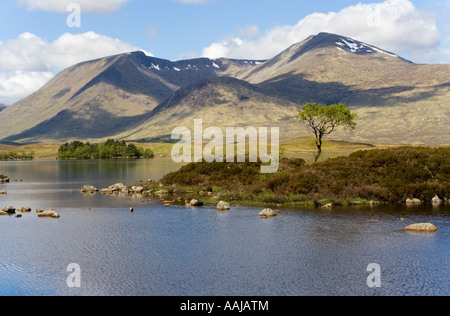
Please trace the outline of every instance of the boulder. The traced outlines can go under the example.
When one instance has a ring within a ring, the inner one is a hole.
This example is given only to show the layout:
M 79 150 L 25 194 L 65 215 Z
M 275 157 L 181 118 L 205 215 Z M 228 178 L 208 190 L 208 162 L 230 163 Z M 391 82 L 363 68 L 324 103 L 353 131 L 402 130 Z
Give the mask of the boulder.
M 444 201 L 441 199 L 440 199 L 438 195 L 435 195 L 432 200 L 432 204 L 435 205 L 439 205 L 443 203 Z
M 144 187 L 140 186 L 132 186 L 130 191 L 134 193 L 136 193 L 140 194 L 145 190 Z
M 95 193 L 99 191 L 98 189 L 91 185 L 84 185 L 82 189 L 81 188 L 81 193 Z
M 5 206 L 2 210 L 2 212 L 9 214 L 15 214 L 16 210 L 14 207 L 10 206 L 6 207 Z
M 48 210 L 44 211 L 38 212 L 38 217 L 45 217 L 56 218 L 60 218 L 60 216 L 56 211 L 52 210 Z
M 420 199 L 414 198 L 412 199 L 408 199 L 406 200 L 406 204 L 411 205 L 418 204 L 422 204 L 422 201 Z
M 170 193 L 166 190 L 160 190 L 154 193 L 156 195 L 167 195 Z
M 7 215 L 11 215 L 15 214 L 16 210 L 14 207 L 8 206 L 10 207 L 6 207 L 0 210 L 0 216 Z
M 103 195 L 112 194 L 115 192 L 113 189 L 106 188 L 108 189 L 103 189 L 99 192 Z
M 128 194 L 128 187 L 121 183 L 117 183 L 117 184 L 112 185 L 107 188 L 100 190 L 100 193 L 104 195 L 111 194 L 125 193 Z
M 259 216 L 264 218 L 271 217 L 276 217 L 277 215 L 277 214 L 274 210 L 270 209 L 267 208 L 267 209 L 262 210 L 259 214 Z
M 430 223 L 421 223 L 417 224 L 414 224 L 409 226 L 405 228 L 406 231 L 415 232 L 419 232 L 432 233 L 438 231 L 438 228 L 432 224 Z
M 125 188 L 127 187 L 122 183 L 119 183 L 109 186 L 109 189 L 116 191 L 121 191 Z
M 7 176 L 1 175 L 0 176 L 0 183 L 9 183 L 10 181 L 10 180 Z
M 231 209 L 230 204 L 226 202 L 222 201 L 220 201 L 217 206 L 217 210 L 220 211 L 227 211 Z
M 27 213 L 31 212 L 31 208 L 27 207 L 24 207 L 17 209 L 17 212 L 22 213 Z
M 0 190 L 0 195 L 7 195 L 7 191 L 5 190 Z
M 201 201 L 194 199 L 190 201 L 190 206 L 195 207 L 200 207 L 204 206 L 204 203 Z

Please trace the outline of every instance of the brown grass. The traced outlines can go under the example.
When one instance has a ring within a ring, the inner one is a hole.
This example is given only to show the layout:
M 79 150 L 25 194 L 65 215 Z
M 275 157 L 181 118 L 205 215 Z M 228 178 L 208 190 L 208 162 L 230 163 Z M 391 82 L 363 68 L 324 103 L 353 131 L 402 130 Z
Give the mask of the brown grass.
M 300 137 L 280 144 L 280 151 L 284 157 L 291 158 L 303 158 L 308 162 L 312 161 L 314 155 L 317 150 L 314 142 L 314 138 L 310 137 Z M 325 141 L 323 147 L 323 154 L 322 159 L 326 159 L 341 156 L 346 156 L 352 153 L 361 150 L 382 149 L 399 146 L 393 145 L 376 145 L 357 143 L 334 141 Z M 61 144 L 43 143 L 45 144 L 33 144 L 17 146 L 0 144 L 0 155 L 11 152 L 20 153 L 25 153 L 34 152 L 35 159 L 55 159 L 58 154 L 58 150 Z M 151 149 L 157 157 L 170 157 L 173 144 L 165 143 L 134 143 L 136 146 Z

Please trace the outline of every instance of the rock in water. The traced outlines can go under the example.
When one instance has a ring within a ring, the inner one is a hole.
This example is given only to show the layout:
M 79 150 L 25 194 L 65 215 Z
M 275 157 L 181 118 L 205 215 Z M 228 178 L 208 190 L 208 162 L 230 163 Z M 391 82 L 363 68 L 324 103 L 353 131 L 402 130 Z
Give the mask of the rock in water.
M 7 176 L 1 175 L 0 176 L 0 183 L 9 183 L 10 181 L 10 180 Z
M 16 209 L 14 207 L 8 206 L 10 207 L 6 207 L 0 210 L 0 216 L 6 215 L 10 215 L 15 214 Z
M 47 217 L 56 218 L 60 218 L 60 216 L 56 211 L 52 210 L 47 210 L 39 213 L 38 211 L 38 217 Z
M 226 202 L 222 201 L 218 203 L 217 208 L 218 211 L 227 211 L 231 209 L 230 204 Z
M 144 191 L 144 187 L 140 186 L 132 186 L 130 191 L 134 193 L 140 194 Z
M 443 203 L 444 201 L 441 199 L 440 199 L 438 195 L 435 195 L 435 197 L 433 197 L 432 202 L 433 205 L 439 205 Z
M 415 232 L 419 232 L 432 233 L 438 231 L 438 228 L 432 224 L 430 223 L 421 223 L 417 224 L 414 224 L 409 226 L 405 228 L 406 231 Z
M 204 206 L 204 203 L 201 201 L 194 199 L 192 201 L 191 199 L 190 206 L 196 207 L 199 207 Z
M 262 210 L 259 214 L 259 216 L 264 218 L 271 217 L 276 217 L 277 215 L 277 214 L 274 210 L 270 209 L 266 209 Z
M 414 198 L 412 199 L 408 199 L 406 200 L 406 204 L 411 205 L 418 204 L 422 204 L 422 201 L 420 199 Z
M 81 188 L 81 193 L 95 193 L 99 191 L 98 189 L 91 185 L 84 185 L 82 189 Z
M 27 207 L 24 207 L 17 209 L 17 212 L 22 213 L 27 213 L 31 212 L 31 208 Z

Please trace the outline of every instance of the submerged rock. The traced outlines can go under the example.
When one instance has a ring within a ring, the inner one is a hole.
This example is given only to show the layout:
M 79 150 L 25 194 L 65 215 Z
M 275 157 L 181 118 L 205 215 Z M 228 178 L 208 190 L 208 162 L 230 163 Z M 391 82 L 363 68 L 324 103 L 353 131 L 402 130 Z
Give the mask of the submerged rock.
M 407 231 L 415 232 L 419 232 L 432 233 L 438 231 L 438 228 L 432 224 L 430 223 L 420 223 L 418 224 L 414 224 L 409 226 L 404 229 Z

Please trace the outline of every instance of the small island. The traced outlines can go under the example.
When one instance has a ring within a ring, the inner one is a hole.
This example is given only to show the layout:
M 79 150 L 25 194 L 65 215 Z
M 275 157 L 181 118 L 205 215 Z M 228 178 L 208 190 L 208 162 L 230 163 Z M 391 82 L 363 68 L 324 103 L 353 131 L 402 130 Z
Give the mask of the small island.
M 34 158 L 34 152 L 27 152 L 29 153 L 24 152 L 20 153 L 14 152 L 9 152 L 5 153 L 0 153 L 0 161 L 16 161 L 33 160 Z
M 59 148 L 58 153 L 58 159 L 109 159 L 144 158 L 146 159 L 155 157 L 152 150 L 139 147 L 133 144 L 128 144 L 124 141 L 109 139 L 107 142 L 98 144 L 84 143 L 80 141 L 74 141 L 70 143 L 66 143 Z

